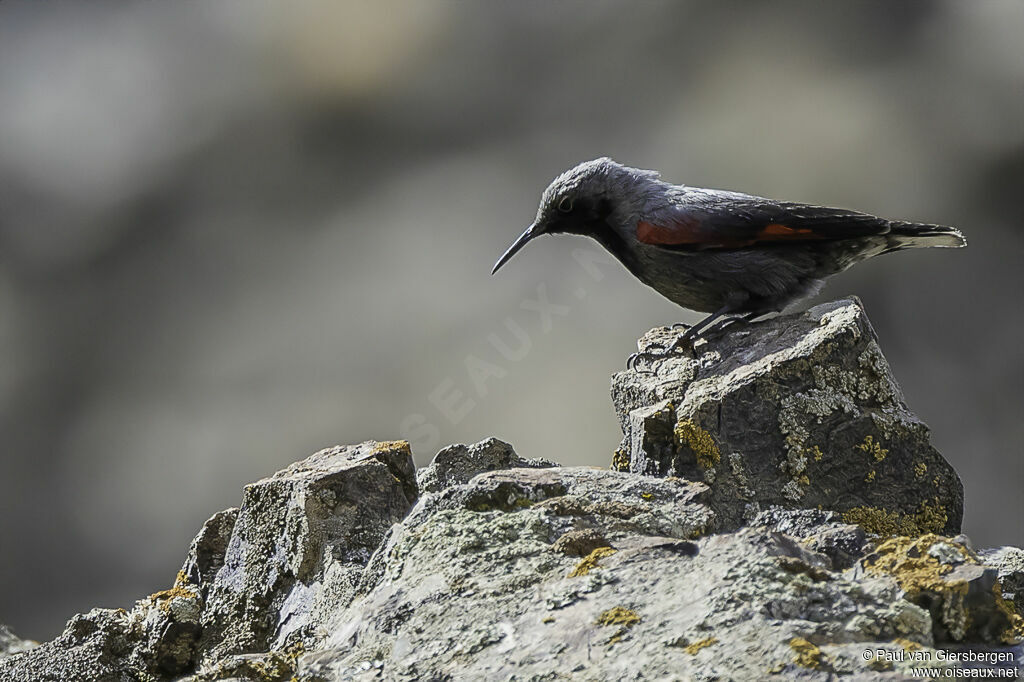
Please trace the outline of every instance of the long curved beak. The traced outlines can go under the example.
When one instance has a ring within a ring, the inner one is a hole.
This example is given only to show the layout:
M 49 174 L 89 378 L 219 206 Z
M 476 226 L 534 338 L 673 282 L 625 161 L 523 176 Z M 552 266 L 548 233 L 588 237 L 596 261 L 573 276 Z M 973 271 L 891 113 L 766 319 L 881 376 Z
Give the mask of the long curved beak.
M 494 266 L 491 273 L 492 275 L 518 252 L 529 241 L 539 234 L 536 223 L 532 223 L 505 252 L 498 260 Z

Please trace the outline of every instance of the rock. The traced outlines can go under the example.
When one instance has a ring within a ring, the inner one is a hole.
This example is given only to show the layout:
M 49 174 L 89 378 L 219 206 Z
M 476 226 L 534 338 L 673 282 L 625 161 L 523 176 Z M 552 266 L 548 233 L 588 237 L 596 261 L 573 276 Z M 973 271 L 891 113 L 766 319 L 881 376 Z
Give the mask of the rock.
M 709 500 L 724 528 L 737 528 L 768 506 L 796 509 L 823 509 L 839 512 L 844 520 L 877 534 L 959 533 L 963 510 L 963 488 L 955 471 L 928 442 L 928 428 L 907 409 L 860 302 L 855 299 L 824 304 L 803 312 L 725 330 L 698 346 L 694 354 L 674 356 L 654 365 L 654 373 L 630 370 L 614 376 L 611 393 L 625 438 L 615 458 L 616 467 L 647 475 L 676 476 L 708 483 L 711 493 Z M 664 328 L 650 331 L 638 344 L 641 350 L 669 340 L 676 333 Z
M 933 635 L 937 643 L 978 641 L 1014 643 L 1024 636 L 1024 620 L 1003 597 L 1001 587 L 997 587 L 998 570 L 984 564 L 970 549 L 952 539 L 927 534 L 917 538 L 895 537 L 885 541 L 872 553 L 861 561 L 868 574 L 884 574 L 894 578 L 910 601 L 929 610 L 933 621 Z
M 39 644 L 30 640 L 24 640 L 16 636 L 7 626 L 0 624 L 0 658 L 30 650 Z
M 396 441 L 326 449 L 246 488 L 236 519 L 230 524 L 230 513 L 212 527 L 209 522 L 195 542 L 195 574 L 202 576 L 204 564 L 209 569 L 222 563 L 209 585 L 202 617 L 202 656 L 206 664 L 229 655 L 280 649 L 309 636 L 328 610 L 338 609 L 354 594 L 362 569 L 390 527 L 403 519 L 417 498 L 415 469 L 407 442 Z M 222 545 L 229 524 L 231 528 L 230 539 Z
M 418 472 L 417 478 L 421 494 L 438 492 L 452 485 L 466 483 L 477 474 L 488 471 L 513 468 L 548 468 L 560 466 L 556 463 L 541 459 L 525 459 L 518 456 L 510 444 L 494 438 L 489 438 L 472 445 L 457 444 L 449 446 L 438 452 L 428 466 Z
M 997 569 L 999 581 L 1002 587 L 1004 598 L 1014 603 L 1018 612 L 1024 614 L 1024 549 L 1006 546 L 981 552 L 980 554 L 985 563 Z
M 881 663 L 861 658 L 866 648 L 896 653 L 906 647 L 934 653 L 933 617 L 928 609 L 903 598 L 903 590 L 891 574 L 831 570 L 827 558 L 803 546 L 797 539 L 762 526 L 698 538 L 692 529 L 671 527 L 672 516 L 704 518 L 710 513 L 701 501 L 707 491 L 697 484 L 575 468 L 537 471 L 519 469 L 480 475 L 425 514 L 416 509 L 379 554 L 383 569 L 375 587 L 340 614 L 321 650 L 301 655 L 296 676 L 303 682 L 334 680 L 499 679 L 765 679 L 775 673 L 786 679 L 830 679 L 830 675 L 873 674 Z M 581 559 L 559 546 L 571 528 L 590 530 L 608 543 Z M 514 481 L 531 504 L 516 505 L 506 494 Z M 488 508 L 475 508 L 473 501 L 497 495 Z M 909 674 L 910 661 L 890 664 L 895 671 Z
M 828 557 L 835 568 L 849 568 L 864 554 L 867 547 L 867 535 L 861 527 L 843 522 L 840 515 L 835 512 L 819 510 L 786 510 L 779 507 L 771 507 L 758 514 L 751 526 L 764 526 L 800 539 L 805 546 Z
M 60 636 L 29 651 L 0 660 L 0 678 L 6 682 L 63 682 L 70 679 L 79 682 L 155 682 L 176 676 L 193 668 L 199 631 L 200 604 L 198 590 L 185 584 L 183 575 L 179 574 L 179 581 L 170 589 L 138 601 L 132 611 L 97 609 L 71 619 Z
M 580 679 L 831 679 L 836 676 L 903 679 L 916 664 L 907 651 L 938 657 L 935 647 L 969 643 L 971 651 L 1020 656 L 1020 618 L 1002 597 L 996 570 L 955 540 L 932 535 L 887 540 L 874 547 L 836 511 L 766 508 L 748 527 L 722 533 L 708 484 L 585 467 L 499 469 L 412 500 L 413 473 L 405 444 L 369 444 L 328 450 L 250 486 L 239 509 L 215 514 L 197 535 L 174 587 L 137 603 L 132 612 L 96 610 L 72 620 L 62 636 L 35 649 L 0 660 L 0 680 L 131 680 L 140 682 L 293 681 L 456 679 L 540 679 L 550 676 Z M 834 557 L 837 545 L 858 558 L 848 570 Z M 861 548 L 824 541 L 830 536 L 861 539 Z M 301 624 L 281 635 L 293 619 Z
M 195 585 L 200 591 L 201 598 L 205 600 L 217 574 L 223 566 L 226 552 L 238 515 L 238 508 L 231 508 L 215 514 L 206 522 L 191 544 L 181 572 L 186 576 L 190 584 Z
M 443 449 L 417 477 L 406 442 L 389 442 L 330 448 L 246 487 L 241 506 L 217 513 L 200 529 L 171 588 L 139 601 L 131 611 L 98 609 L 71 619 L 60 638 L 0 659 L 0 681 L 73 680 L 85 682 L 332 682 L 336 680 L 561 679 L 909 679 L 922 664 L 942 676 L 960 676 L 952 667 L 1011 667 L 1024 658 L 1024 624 L 1014 602 L 1021 603 L 1024 551 L 1010 547 L 976 554 L 959 530 L 963 494 L 954 470 L 928 445 L 927 430 L 905 407 L 858 302 L 846 301 L 729 331 L 700 346 L 697 353 L 660 362 L 654 375 L 630 371 L 615 376 L 613 394 L 625 437 L 613 471 L 520 458 L 509 445 L 495 439 Z M 935 647 L 990 657 L 986 662 L 952 660 Z M 23 646 L 1 628 L 0 642 L 8 652 Z

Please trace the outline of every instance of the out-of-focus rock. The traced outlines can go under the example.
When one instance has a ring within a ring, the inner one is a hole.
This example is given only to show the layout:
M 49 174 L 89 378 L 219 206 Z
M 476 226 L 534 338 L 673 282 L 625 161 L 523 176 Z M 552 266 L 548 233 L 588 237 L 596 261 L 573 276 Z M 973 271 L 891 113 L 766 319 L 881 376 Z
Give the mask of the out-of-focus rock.
M 510 444 L 495 438 L 489 438 L 475 444 L 469 445 L 457 444 L 449 446 L 439 451 L 428 466 L 418 471 L 417 476 L 420 493 L 429 493 L 438 492 L 449 486 L 468 482 L 473 476 L 486 471 L 514 468 L 547 468 L 560 466 L 556 463 L 541 459 L 525 459 L 518 456 Z
M 14 634 L 7 626 L 0 624 L 0 658 L 32 649 L 39 644 L 30 640 L 24 640 Z
M 614 467 L 648 475 L 677 476 L 709 484 L 710 502 L 724 527 L 739 527 L 766 507 L 837 510 L 845 521 L 880 535 L 959 532 L 963 510 L 963 488 L 955 471 L 928 442 L 928 428 L 908 410 L 860 302 L 855 299 L 823 304 L 806 311 L 747 325 L 732 325 L 698 344 L 694 353 L 676 355 L 639 370 L 622 371 L 613 378 L 612 396 L 625 438 L 613 462 Z M 677 332 L 662 328 L 650 331 L 638 344 L 641 350 L 670 343 Z

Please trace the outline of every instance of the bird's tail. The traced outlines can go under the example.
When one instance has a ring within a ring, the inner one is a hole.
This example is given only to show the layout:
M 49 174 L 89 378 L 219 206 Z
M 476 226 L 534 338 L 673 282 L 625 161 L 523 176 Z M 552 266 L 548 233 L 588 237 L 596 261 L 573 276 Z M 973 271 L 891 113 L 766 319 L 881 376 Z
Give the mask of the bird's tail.
M 910 248 L 936 247 L 943 248 L 959 248 L 967 246 L 967 241 L 961 232 L 955 228 L 946 226 L 903 222 L 892 222 L 890 232 L 886 235 L 888 243 L 886 250 L 888 252 Z

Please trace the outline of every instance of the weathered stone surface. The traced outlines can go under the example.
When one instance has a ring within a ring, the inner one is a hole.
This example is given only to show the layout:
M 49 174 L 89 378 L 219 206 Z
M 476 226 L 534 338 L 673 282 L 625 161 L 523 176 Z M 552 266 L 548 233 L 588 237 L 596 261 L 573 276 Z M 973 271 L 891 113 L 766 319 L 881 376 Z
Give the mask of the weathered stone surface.
M 238 515 L 238 508 L 230 508 L 213 515 L 204 525 L 192 542 L 181 570 L 191 584 L 199 589 L 201 597 L 205 600 L 217 574 L 223 566 L 226 552 Z
M 225 548 L 222 562 L 206 593 L 202 619 L 201 655 L 206 663 L 229 655 L 280 649 L 309 635 L 327 610 L 336 609 L 354 594 L 362 569 L 392 524 L 401 521 L 417 498 L 415 469 L 407 442 L 399 441 L 329 448 L 247 487 Z M 208 524 L 196 542 L 195 574 L 217 564 L 228 519 L 212 528 Z
M 758 514 L 750 526 L 763 526 L 799 539 L 807 547 L 828 557 L 835 568 L 849 568 L 865 553 L 867 534 L 861 527 L 843 522 L 841 516 L 835 512 L 814 509 L 796 510 L 787 510 L 777 507 L 771 507 Z
M 1017 642 L 1024 634 L 1024 622 L 1010 603 L 1003 598 L 1001 586 L 997 583 L 998 569 L 982 564 L 981 559 L 968 548 L 952 539 L 927 534 L 916 538 L 894 537 L 885 541 L 860 562 L 867 574 L 885 574 L 893 577 L 904 591 L 906 598 L 932 612 L 933 634 L 937 642 L 988 641 Z
M 829 558 L 807 548 L 799 539 L 760 525 L 739 532 L 695 537 L 694 528 L 672 528 L 670 516 L 707 518 L 710 512 L 701 501 L 708 492 L 697 484 L 618 473 L 567 468 L 559 470 L 491 472 L 450 490 L 449 504 L 431 506 L 425 497 L 374 561 L 383 565 L 374 588 L 340 614 L 323 648 L 300 657 L 297 675 L 303 682 L 332 680 L 497 679 L 766 679 L 773 673 L 788 679 L 831 679 L 834 674 L 871 676 L 888 669 L 900 680 L 912 663 L 862 658 L 866 649 L 896 653 L 912 647 L 934 654 L 936 621 L 929 609 L 905 598 L 898 571 L 832 568 Z M 582 559 L 560 546 L 564 538 L 583 531 L 607 542 Z M 812 518 L 803 521 L 803 533 L 811 538 L 821 530 Z M 1000 630 L 986 644 L 999 647 Z
M 173 587 L 137 602 L 133 610 L 96 610 L 74 618 L 56 640 L 0 659 L 0 681 L 58 680 L 156 682 L 333 682 L 337 680 L 600 680 L 913 679 L 911 668 L 993 667 L 1024 666 L 1024 626 L 1013 601 L 1021 602 L 1024 552 L 1013 547 L 974 553 L 966 536 L 948 537 L 958 530 L 963 504 L 957 475 L 927 443 L 927 430 L 905 407 L 858 302 L 842 302 L 722 334 L 691 356 L 668 359 L 651 376 L 628 371 L 615 377 L 613 392 L 626 437 L 614 471 L 524 459 L 498 439 L 443 449 L 417 478 L 406 442 L 370 443 L 324 450 L 246 488 L 241 506 L 211 516 L 194 540 Z M 981 663 L 940 658 L 938 648 L 991 657 Z
M 548 468 L 560 466 L 556 463 L 541 459 L 525 459 L 518 456 L 510 444 L 495 438 L 489 438 L 472 445 L 455 444 L 447 447 L 438 452 L 428 466 L 418 471 L 417 476 L 420 492 L 427 493 L 438 492 L 449 486 L 468 482 L 473 476 L 486 471 L 514 468 Z
M 821 508 L 840 512 L 845 520 L 878 534 L 940 532 L 953 536 L 959 531 L 963 512 L 963 488 L 955 471 L 928 442 L 928 428 L 910 412 L 880 350 L 874 332 L 859 301 L 855 299 L 824 304 L 803 312 L 743 326 L 729 327 L 698 346 L 694 354 L 681 354 L 653 364 L 653 372 L 627 371 L 615 375 L 611 391 L 625 439 L 616 457 L 616 467 L 651 475 L 672 475 L 706 482 L 711 488 L 710 502 L 724 527 L 738 527 L 768 505 L 795 509 Z M 677 333 L 664 328 L 650 331 L 639 343 L 641 349 L 670 340 Z
M 59 637 L 26 652 L 0 660 L 0 678 L 6 682 L 64 682 L 68 680 L 79 682 L 155 682 L 177 676 L 194 667 L 196 645 L 199 633 L 200 602 L 198 590 L 186 584 L 180 573 L 179 579 L 172 588 L 138 601 L 131 611 L 98 609 L 73 617 Z

